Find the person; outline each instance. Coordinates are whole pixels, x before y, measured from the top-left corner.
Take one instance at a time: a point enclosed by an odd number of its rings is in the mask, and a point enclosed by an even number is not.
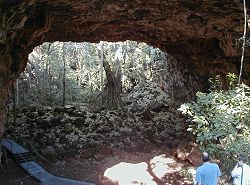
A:
[[[199,167],[198,168],[196,172],[196,176],[195,181],[196,179],[196,185],[217,185],[218,183],[219,177],[221,176],[221,172],[219,167],[217,164],[210,162],[210,158],[208,153],[207,152],[203,152],[201,157],[203,162],[203,164]]]
[[[236,185],[250,185],[250,166],[245,163],[247,163],[247,159],[244,155],[240,155],[238,158],[238,161],[235,166],[232,172],[231,171],[231,176],[233,179],[233,184]]]

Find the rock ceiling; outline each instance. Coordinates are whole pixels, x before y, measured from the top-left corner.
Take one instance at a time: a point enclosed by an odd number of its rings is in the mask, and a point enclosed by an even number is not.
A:
[[[22,52],[30,52],[35,46],[47,41],[78,41],[99,42],[100,40],[113,41],[133,40],[145,42],[174,55],[197,58],[197,56],[224,57],[238,57],[241,53],[236,47],[236,40],[242,36],[244,23],[243,10],[243,3],[238,0],[209,0],[204,1],[198,0],[184,0],[180,1],[174,0],[155,0],[153,1],[143,0],[59,0],[55,1],[47,0],[0,0],[1,14],[1,26],[0,39],[2,50],[4,46],[9,45],[8,50],[17,52],[23,55]],[[13,59],[18,56],[12,56]]]

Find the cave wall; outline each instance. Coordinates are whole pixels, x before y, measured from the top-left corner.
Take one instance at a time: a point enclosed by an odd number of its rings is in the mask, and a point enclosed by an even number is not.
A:
[[[207,78],[214,74],[232,72],[238,73],[240,64],[241,48],[236,40],[242,36],[244,26],[243,7],[243,3],[238,0],[212,0],[208,1],[196,0],[169,1],[161,0],[156,0],[152,1],[146,0],[87,0],[83,1],[77,0],[59,0],[55,1],[47,0],[0,0],[0,102],[1,110],[0,114],[1,130],[5,119],[5,106],[9,96],[7,92],[12,83],[25,68],[29,54],[35,46],[39,45],[46,41],[51,42],[55,41],[98,42],[101,40],[108,41],[118,41],[131,40],[140,41],[159,48],[175,57],[179,62],[185,62],[185,65],[191,66],[195,73],[203,79]],[[248,48],[246,48],[245,61],[243,75],[243,80],[249,84],[250,69],[249,58],[250,53]]]

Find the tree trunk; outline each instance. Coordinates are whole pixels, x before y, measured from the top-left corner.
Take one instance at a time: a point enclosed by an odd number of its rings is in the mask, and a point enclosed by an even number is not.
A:
[[[122,90],[121,85],[121,79],[116,77],[116,76],[112,70],[109,64],[105,59],[103,62],[103,64],[107,79],[108,99],[108,106],[114,108],[118,108],[122,107],[121,94]]]
[[[13,112],[14,122],[14,126],[16,126],[16,93],[15,82],[13,82],[12,85],[12,93],[13,97],[12,95],[13,101]]]
[[[8,95],[8,88],[1,88],[0,99],[0,140],[2,137],[4,132],[5,124],[7,120],[6,117],[7,119],[7,105],[9,96]],[[2,153],[1,149],[0,149],[0,166],[1,164]],[[1,141],[0,143],[0,148],[1,148]]]
[[[0,138],[2,138],[4,131],[7,115],[7,106],[9,99],[9,90],[10,86],[1,86],[0,84],[1,89],[0,98]]]
[[[65,42],[63,45],[63,107],[65,107],[65,99],[66,97],[65,98],[66,92],[65,93],[66,90],[66,65],[65,50]]]
[[[149,50],[149,54],[150,58],[149,67],[150,72],[149,73],[149,79],[152,80],[153,80],[153,66],[155,62],[155,52],[153,47],[150,47]]]
[[[16,82],[16,104],[18,108],[19,105],[19,80],[17,77]]]
[[[127,54],[127,45],[124,44],[122,48],[122,61],[123,59],[122,64],[121,71],[121,75],[125,73],[124,71],[125,71],[126,58]],[[122,78],[121,82],[124,87],[125,79],[126,78]]]
[[[52,77],[51,73],[51,69],[49,66],[49,72],[48,70],[49,76],[48,82],[49,88],[49,104],[51,107],[52,103],[52,89],[51,85]]]
[[[100,63],[100,90],[103,91],[104,89],[104,77],[103,73],[104,63],[104,54],[103,41],[101,41],[98,48],[99,50],[98,55],[99,53]],[[101,96],[101,102],[103,105],[103,96]]]

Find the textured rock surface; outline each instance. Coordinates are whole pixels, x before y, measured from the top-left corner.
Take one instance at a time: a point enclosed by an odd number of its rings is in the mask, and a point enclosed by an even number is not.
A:
[[[241,53],[234,49],[235,39],[241,37],[243,30],[243,4],[236,0],[228,1],[221,1],[213,0],[204,2],[191,0],[177,1],[166,1],[158,0],[154,1],[138,0],[100,1],[96,0],[80,1],[58,0],[60,1],[38,0],[36,1],[23,1],[23,3],[16,1],[15,5],[5,3],[1,7],[11,7],[17,14],[6,12],[7,24],[3,35],[8,36],[9,32],[14,31],[13,36],[15,40],[19,40],[20,48],[24,50],[46,41],[54,41],[58,40],[65,41],[82,41],[97,42],[101,40],[114,41],[119,41],[127,39],[141,41],[154,45],[170,53],[180,55],[201,55],[216,56],[220,55],[231,56],[237,56]],[[11,39],[7,37],[2,39],[3,44],[5,39],[7,42]]]
[[[60,0],[56,1],[46,0],[13,0],[9,1],[5,0],[0,0],[0,87],[1,91],[0,98],[0,105],[4,108],[4,103],[6,91],[10,84],[19,74],[24,69],[26,65],[29,52],[36,46],[46,41],[80,41],[97,42],[101,40],[112,41],[133,40],[145,42],[159,48],[171,54],[194,69],[196,69],[200,76],[206,76],[207,74],[224,73],[228,71],[235,72],[239,71],[239,63],[241,54],[240,49],[236,47],[236,40],[242,36],[243,30],[243,5],[241,1],[237,0],[214,0],[208,1],[194,0],[170,1],[156,0],[152,1],[144,0],[109,0],[105,1],[93,0],[79,1],[81,0]],[[247,50],[246,57],[246,63],[244,67],[243,78],[249,79],[250,68],[248,60],[249,53]],[[2,125],[4,118],[1,110],[0,120]]]
[[[60,107],[50,108],[52,107],[24,107],[17,110],[17,125],[14,125],[13,116],[9,116],[8,122],[6,129],[5,136],[15,139],[17,141],[24,141],[23,146],[30,147],[29,143],[24,143],[27,141],[31,142],[42,153],[53,159],[53,153],[60,158],[80,153],[80,158],[84,158],[95,157],[101,159],[102,157],[112,155],[113,151],[109,147],[114,147],[129,151],[147,151],[150,145],[163,146],[167,146],[171,149],[177,147],[181,138],[192,139],[192,136],[186,132],[187,126],[181,113],[177,109],[172,99],[167,96],[155,83],[144,83],[135,87],[131,94],[122,96],[125,104],[122,110],[108,110],[92,109],[88,106],[76,106],[68,105],[64,108]],[[153,96],[155,105],[160,104],[157,109],[151,104]],[[105,153],[100,152],[100,150],[105,150]],[[136,107],[135,111],[132,107]]]

